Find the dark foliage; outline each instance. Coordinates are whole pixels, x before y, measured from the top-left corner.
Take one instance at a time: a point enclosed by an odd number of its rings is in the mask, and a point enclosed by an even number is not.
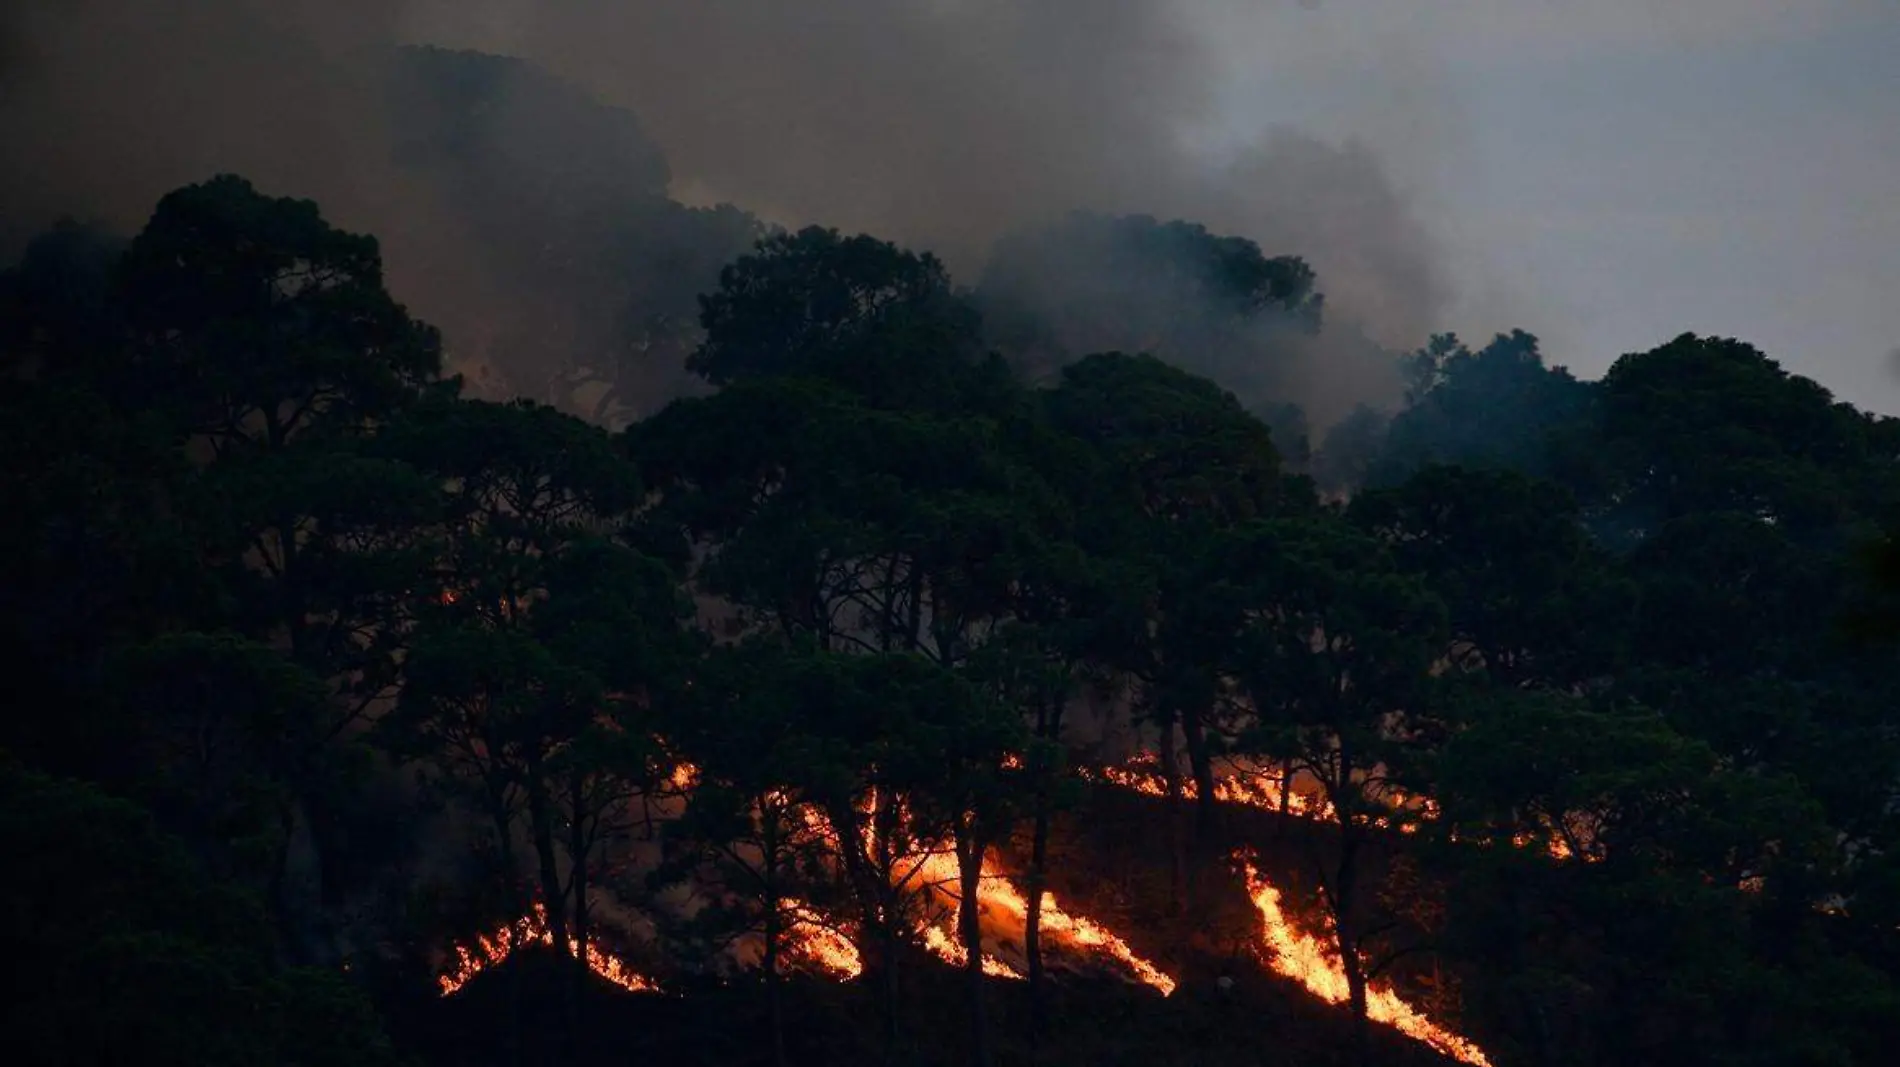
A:
[[[1431,1063],[1437,1055],[1371,1020],[1375,993],[1395,990],[1505,1065],[1882,1063],[1900,1017],[1900,726],[1894,719],[1896,431],[1739,342],[1684,335],[1587,383],[1546,365],[1534,337],[1514,332],[1475,352],[1444,336],[1413,357],[1414,389],[1400,412],[1360,411],[1329,433],[1305,478],[1298,412],[1264,405],[1279,432],[1199,371],[1195,350],[1251,353],[1271,394],[1274,346],[1317,325],[1321,303],[1306,265],[1187,223],[1083,216],[1005,244],[977,296],[959,290],[934,256],[818,228],[763,239],[740,213],[690,213],[662,197],[666,169],[628,117],[487,56],[410,54],[410,163],[468,174],[470,200],[516,215],[551,278],[577,262],[628,264],[613,287],[562,297],[611,311],[558,364],[630,404],[638,376],[698,374],[717,389],[609,431],[537,399],[474,401],[443,375],[439,339],[385,290],[378,243],[228,175],[169,194],[130,243],[63,222],[1,279],[0,650],[19,699],[0,725],[0,848],[23,861],[3,892],[9,1035],[23,1063],[615,1063],[633,1049],[678,1063]],[[1232,857],[1258,854],[1294,915],[1338,957],[1344,1004],[1326,1007],[1272,972]],[[552,186],[472,117],[508,82],[559,103],[599,149]],[[1181,984],[1169,1000],[1065,961],[1045,939],[1043,889],[1112,925]],[[446,948],[530,916],[537,941],[439,998]],[[815,921],[849,938],[864,967],[856,982],[822,981],[796,948]],[[977,900],[998,865],[1029,889],[1021,930],[999,935]],[[1101,785],[1129,736],[1157,758],[1158,797]],[[1307,788],[1306,810],[1222,801],[1230,774]],[[627,993],[582,964],[606,955],[664,985],[666,995]],[[1020,951],[1025,982],[986,978],[984,956]],[[962,949],[954,972],[919,943],[928,923]],[[925,849],[955,870],[929,885],[914,870]]]

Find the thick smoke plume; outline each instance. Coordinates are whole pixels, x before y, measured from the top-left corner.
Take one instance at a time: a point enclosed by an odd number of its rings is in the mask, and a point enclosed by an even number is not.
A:
[[[626,315],[647,316],[634,334],[653,360],[673,360],[678,308],[625,308],[603,272],[632,272],[656,232],[671,233],[663,279],[706,270],[701,260],[731,252],[738,223],[678,221],[628,157],[603,164],[596,140],[610,123],[574,118],[587,96],[627,112],[627,126],[653,142],[657,170],[674,202],[734,202],[778,224],[816,222],[938,251],[966,281],[979,274],[991,243],[1076,209],[1195,220],[1258,241],[1267,253],[1304,256],[1327,294],[1330,338],[1362,338],[1409,346],[1435,325],[1446,298],[1426,233],[1369,149],[1287,129],[1216,161],[1190,149],[1191,136],[1214,121],[1219,65],[1189,0],[25,0],[0,15],[0,141],[13,158],[0,176],[0,254],[11,256],[21,239],[63,212],[134,230],[162,192],[219,171],[238,171],[264,190],[318,199],[337,223],[383,238],[393,288],[424,317],[443,325],[455,358],[512,364],[506,378],[519,389],[524,363],[556,358],[523,349],[625,345]],[[487,88],[455,120],[466,128],[423,161],[404,123],[434,104],[398,44],[436,44],[522,58],[578,88],[568,93],[519,65],[487,74]],[[1362,339],[1306,345],[1293,379],[1321,422],[1354,403],[1396,394],[1383,360],[1341,356],[1366,349]],[[625,225],[616,238],[583,210],[556,221],[570,232],[547,236],[517,230],[544,217],[519,208],[524,196],[567,205],[574,198],[624,195],[666,223]],[[636,412],[682,387],[675,374],[644,372],[629,388],[654,395],[620,398]],[[594,184],[569,182],[570,170],[611,164]],[[558,394],[575,383],[532,383],[532,391]]]

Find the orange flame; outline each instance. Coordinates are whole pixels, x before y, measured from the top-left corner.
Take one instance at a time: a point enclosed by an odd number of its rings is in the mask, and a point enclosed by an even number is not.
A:
[[[958,907],[961,901],[958,863],[954,856],[942,849],[925,850],[901,865],[893,872],[898,882],[911,881],[932,891],[943,893]],[[954,923],[955,906],[936,923],[920,920],[917,929],[925,948],[953,966],[962,967],[967,963],[967,953],[962,943],[945,931],[942,924]],[[995,896],[995,885],[1002,879],[990,866],[986,856],[979,875],[977,904],[981,913]],[[999,977],[1019,979],[1023,976],[1001,960],[985,954],[981,964],[984,973]]]
[[[852,979],[862,974],[863,966],[859,950],[845,934],[826,923],[803,901],[788,897],[781,905],[793,918],[786,931],[786,949],[793,959],[802,961],[825,973],[841,979]]]
[[[1336,810],[1323,796],[1287,790],[1275,774],[1257,771],[1238,771],[1215,780],[1214,795],[1217,801],[1318,820],[1333,819]],[[1594,835],[1588,819],[1581,815],[1563,818],[1563,833],[1545,819],[1547,834],[1524,831],[1512,836],[1513,844],[1522,849],[1540,845],[1552,860],[1596,862],[1602,858],[1593,849]],[[1116,767],[1104,767],[1088,775],[1146,796],[1167,797],[1167,786],[1155,756],[1142,754]],[[1385,782],[1372,792],[1395,813],[1410,813],[1416,820],[1396,821],[1381,815],[1372,821],[1410,835],[1419,831],[1419,821],[1435,821],[1441,813],[1436,802]],[[1198,787],[1192,779],[1184,778],[1177,784],[1181,798],[1190,801],[1198,797]],[[1585,851],[1580,855],[1570,844],[1566,834],[1580,842]]]
[[[1139,981],[1168,996],[1177,984],[1100,923],[1064,912],[1050,893],[1043,894],[1042,930],[1074,945],[1117,961]],[[942,894],[953,905],[961,902],[958,862],[948,850],[917,844],[918,851],[898,862],[892,872],[894,881]],[[842,977],[854,977],[862,971],[857,949],[838,931],[811,920],[790,930],[795,953],[820,962],[818,966]],[[1027,906],[1023,895],[985,855],[978,878],[979,913],[1004,914],[1019,922],[1026,922]],[[933,920],[921,917],[913,928],[927,950],[956,967],[967,964],[967,950],[951,932],[956,908],[949,907]],[[837,848],[841,837],[821,814],[807,809],[803,816],[806,827]],[[982,966],[985,974],[1019,980],[1022,974],[1004,961],[985,954]],[[872,842],[872,827],[864,827],[867,848]]]
[[[699,784],[701,772],[697,766],[689,762],[682,761],[675,764],[668,777],[669,784],[676,790],[682,793],[690,792]]]
[[[959,969],[967,964],[968,954],[963,944],[954,939],[939,926],[929,924],[923,928],[923,942],[926,948]],[[980,965],[983,973],[989,976],[1021,981],[1024,977],[1007,963],[985,954]]]
[[[537,901],[529,914],[477,937],[473,946],[457,945],[453,947],[454,962],[448,971],[437,978],[441,995],[446,996],[458,991],[477,974],[504,961],[516,947],[534,944],[553,946],[556,940],[548,926],[545,906]],[[622,961],[603,952],[594,943],[589,943],[585,950],[586,966],[600,977],[630,992],[658,992],[657,984],[626,966]],[[579,947],[574,939],[569,937],[569,953],[575,953]]]
[[[1087,918],[1068,914],[1059,907],[1053,894],[1045,891],[1042,896],[1041,930],[1115,959],[1133,973],[1139,981],[1157,990],[1166,998],[1176,989],[1176,982],[1137,954],[1121,939],[1100,924]],[[985,895],[991,904],[1027,922],[1027,900],[1013,885],[999,878],[993,888]]]
[[[1214,795],[1218,801],[1274,811],[1283,811],[1301,817],[1321,819],[1333,817],[1333,808],[1322,796],[1286,790],[1272,775],[1264,773],[1226,775],[1215,782]],[[1167,797],[1167,786],[1155,757],[1143,755],[1130,760],[1118,767],[1105,767],[1094,773],[1112,784],[1149,796]],[[1198,785],[1191,779],[1183,779],[1177,784],[1182,799],[1193,800],[1198,796]]]
[[[1311,993],[1331,1003],[1346,1003],[1351,997],[1346,973],[1331,948],[1312,936],[1296,931],[1281,909],[1280,894],[1250,861],[1242,861],[1248,891],[1263,920],[1262,938],[1270,954],[1270,964],[1276,972],[1302,983]],[[1367,1014],[1370,1019],[1391,1026],[1445,1054],[1475,1067],[1489,1067],[1489,1060],[1475,1044],[1440,1027],[1389,989],[1366,989]]]
[[[913,930],[925,949],[956,967],[967,964],[967,950],[951,932],[960,895],[958,863],[949,850],[923,842],[910,842],[913,852],[896,863],[892,879],[947,898],[952,906],[915,919]],[[789,919],[783,934],[786,961],[843,980],[854,979],[863,973],[862,953],[845,930],[823,918],[805,901],[787,897],[780,903]],[[528,915],[477,937],[472,945],[452,946],[453,963],[437,981],[444,996],[458,991],[477,974],[504,961],[516,946],[532,944],[555,945],[543,904],[537,903]],[[1046,935],[1116,961],[1138,980],[1168,996],[1177,984],[1100,923],[1062,911],[1052,894],[1044,893],[1041,922]],[[978,902],[980,913],[1000,913],[1026,923],[1027,907],[1023,896],[985,855],[979,877]],[[633,992],[657,992],[657,985],[591,944],[586,949],[587,966],[607,980]],[[806,807],[800,812],[806,831],[817,835],[835,850],[841,846],[840,836],[824,814]],[[668,784],[684,794],[699,784],[699,768],[682,761],[672,767]],[[1020,981],[1023,974],[1005,961],[985,953],[981,965],[986,975]],[[863,829],[867,851],[875,844],[873,827],[868,821]]]

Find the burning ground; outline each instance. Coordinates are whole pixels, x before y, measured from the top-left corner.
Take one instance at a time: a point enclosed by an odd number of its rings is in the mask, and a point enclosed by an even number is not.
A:
[[[1337,1008],[1349,999],[1348,983],[1325,920],[1310,907],[1298,908],[1269,873],[1258,844],[1227,848],[1223,861],[1194,863],[1185,900],[1154,880],[1151,853],[1126,848],[1128,841],[1165,839],[1177,832],[1181,803],[1170,804],[1153,756],[1084,772],[1098,793],[1089,820],[1068,820],[1058,835],[1060,892],[1045,889],[1041,913],[1045,966],[1053,981],[1058,1013],[1108,1011],[1116,1002],[1167,1001],[1167,1018],[1214,1028],[1237,1012],[1309,1016],[1300,1044],[1341,1028]],[[801,1010],[827,1017],[824,1025],[803,1034],[837,1056],[866,1038],[837,1023],[866,992],[860,930],[844,910],[829,912],[801,899],[783,898],[778,966]],[[669,973],[668,962],[649,947],[645,969],[591,942],[583,952],[595,986],[594,1010],[676,1017],[705,1011],[710,1000],[742,1013],[762,958],[756,943],[737,947],[733,968],[718,975]],[[928,1016],[927,1002],[956,995],[946,981],[968,959],[957,929],[958,863],[950,850],[910,841],[893,869],[895,885],[914,896],[907,924],[912,1013]],[[567,956],[556,955],[544,908],[536,903],[528,915],[450,947],[437,980],[445,1013],[468,1011],[448,1003],[506,994],[513,997],[572,968],[557,963],[583,954],[570,941]],[[1029,909],[1019,872],[1028,857],[1013,843],[985,856],[978,892],[985,972],[1007,1020],[1026,1023],[1024,938]],[[1311,837],[1331,814],[1326,802],[1254,767],[1232,767],[1219,778],[1218,795],[1230,839],[1259,841],[1276,856],[1291,852],[1288,831]],[[1415,983],[1411,1000],[1386,978],[1369,990],[1368,1013],[1398,1062],[1445,1058],[1485,1067],[1490,1063],[1479,1045],[1431,1016]],[[821,815],[806,814],[801,828],[834,854],[842,847],[839,834]],[[641,994],[645,1006],[629,1007],[609,991]],[[687,767],[674,780],[689,787],[697,774]],[[867,820],[862,848],[877,851]],[[1433,808],[1414,800],[1394,807]]]

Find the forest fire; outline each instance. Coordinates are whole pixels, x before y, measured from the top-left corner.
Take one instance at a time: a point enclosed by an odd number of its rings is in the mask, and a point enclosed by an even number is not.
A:
[[[1077,945],[1100,952],[1120,962],[1143,983],[1159,991],[1164,997],[1172,994],[1176,987],[1176,982],[1137,954],[1120,938],[1099,924],[1085,917],[1071,916],[1059,907],[1053,893],[1043,892],[1040,917],[1041,929],[1045,934],[1055,934]],[[1027,921],[1027,901],[1011,884],[999,878],[985,898],[993,905]]]
[[[1216,780],[1213,793],[1217,801],[1316,819],[1332,817],[1332,807],[1323,797],[1289,790],[1284,782],[1267,773],[1231,773]],[[1167,784],[1154,755],[1144,755],[1133,758],[1119,766],[1105,767],[1096,772],[1102,780],[1144,795],[1159,797],[1169,796]],[[1178,784],[1179,796],[1187,801],[1198,797],[1198,785],[1190,778],[1183,778]]]
[[[923,927],[923,944],[931,952],[959,969],[967,964],[968,954],[964,946],[949,935],[939,926],[932,925]],[[986,955],[982,958],[981,965],[983,973],[990,976],[1012,980],[1022,980],[1023,976],[1013,968],[993,956]]]
[[[951,905],[938,922],[921,920],[917,931],[925,948],[953,966],[962,967],[967,963],[967,953],[962,943],[945,931],[944,925],[954,930],[956,911],[962,901],[958,891],[959,873],[956,859],[946,851],[928,850],[915,857],[897,872],[897,881],[915,883],[947,897]],[[992,910],[998,884],[1007,886],[1000,875],[992,869],[986,856],[978,882],[978,907],[980,912]],[[1022,978],[1016,970],[993,956],[984,955],[981,965],[985,973],[996,977]]]
[[[1044,893],[1040,927],[1044,935],[1116,961],[1142,983],[1168,996],[1175,989],[1175,982],[1137,954],[1122,939],[1092,920],[1067,914],[1056,905],[1053,894]],[[955,908],[960,902],[957,865],[953,856],[943,850],[927,850],[899,869],[898,880],[911,880],[945,896],[951,905],[939,923],[920,922],[918,932],[926,949],[952,965],[961,967],[968,961],[964,946],[943,927],[954,927]],[[1026,924],[1028,911],[1025,897],[985,855],[978,881],[978,913],[987,916],[1006,916],[1014,923]],[[1019,980],[1021,973],[1002,960],[986,955],[981,964],[986,975]]]
[[[1039,926],[1043,935],[1116,961],[1138,981],[1168,997],[1176,987],[1176,982],[1133,951],[1125,941],[1100,924],[1085,917],[1073,916],[1059,908],[1053,893],[1044,892]],[[1013,922],[1027,924],[1028,908],[1025,896],[985,857],[978,885],[979,909],[983,914],[1008,916]],[[961,945],[947,938],[941,938],[948,949],[940,949],[930,934],[935,928],[925,934],[927,947],[951,962],[961,965],[965,958]],[[1006,977],[1021,977],[1014,969],[999,961],[985,957],[984,972]],[[935,872],[955,876],[954,862],[945,857],[949,870]]]
[[[1217,801],[1309,819],[1324,820],[1334,818],[1333,806],[1321,796],[1289,790],[1282,775],[1260,770],[1237,770],[1215,780],[1214,795]],[[1511,837],[1517,848],[1541,848],[1552,860],[1594,862],[1601,858],[1592,848],[1595,837],[1588,819],[1573,816],[1562,821],[1562,826],[1550,825],[1545,835],[1524,831]],[[1147,796],[1166,798],[1169,789],[1155,756],[1145,753],[1117,766],[1100,768],[1091,775],[1111,784]],[[1430,798],[1411,794],[1388,784],[1378,794],[1395,811],[1406,811],[1420,821],[1429,822],[1439,818],[1439,806]],[[1198,795],[1197,784],[1185,776],[1178,783],[1179,797],[1192,802]],[[1388,824],[1402,833],[1416,833],[1420,822],[1402,821]]]
[[[1280,894],[1250,860],[1242,859],[1246,889],[1263,922],[1262,936],[1271,967],[1331,1003],[1350,999],[1345,972],[1325,940],[1299,931],[1281,909]],[[923,948],[955,968],[967,966],[967,949],[955,932],[960,893],[958,864],[950,849],[917,840],[891,870],[893,882],[936,897],[939,903],[913,919],[912,934]],[[783,957],[794,965],[837,980],[852,980],[863,974],[863,958],[850,933],[799,898],[780,902],[788,922],[784,929]],[[1043,893],[1039,926],[1047,942],[1108,959],[1135,981],[1169,997],[1178,984],[1099,922],[1064,911],[1052,893]],[[478,973],[503,961],[516,946],[555,943],[543,905],[537,903],[529,915],[477,938],[472,946],[454,946],[452,966],[437,980],[443,996],[456,992]],[[1388,988],[1368,990],[1368,1016],[1467,1063],[1489,1067],[1477,1046],[1434,1023]],[[1215,796],[1220,801],[1316,819],[1332,814],[1324,798],[1285,790],[1284,780],[1267,773],[1234,773],[1217,781]],[[985,856],[978,882],[978,907],[987,929],[1000,924],[1026,929],[1029,908],[1025,895]],[[1092,772],[1093,777],[1145,795],[1166,797],[1167,787],[1151,756]],[[589,969],[630,992],[657,992],[658,985],[590,943],[585,953]],[[802,823],[834,852],[843,845],[833,825],[819,812],[806,808]],[[1009,962],[985,952],[981,965],[986,976],[1022,981],[1024,974]],[[669,785],[684,794],[698,784],[698,768],[681,762],[669,777]],[[1412,802],[1400,801],[1429,819],[1438,813],[1428,800]],[[1560,859],[1569,855],[1561,836],[1550,841],[1549,852]],[[863,829],[868,853],[876,842],[868,819]],[[1195,796],[1193,781],[1180,782],[1183,798]]]
[[[788,898],[782,902],[782,907],[792,920],[787,930],[787,952],[793,959],[805,962],[817,970],[836,978],[846,980],[858,977],[864,971],[860,951],[845,934],[826,922],[804,901]]]
[[[1281,907],[1279,891],[1267,881],[1252,861],[1244,856],[1240,858],[1248,892],[1263,921],[1262,936],[1270,965],[1277,973],[1300,982],[1309,992],[1333,1004],[1345,1003],[1351,998],[1347,976],[1335,953],[1321,940],[1295,929]],[[1367,989],[1367,1016],[1374,1021],[1389,1025],[1445,1054],[1476,1067],[1489,1067],[1489,1060],[1475,1044],[1440,1027],[1389,989]]]
[[[967,949],[953,934],[960,899],[958,863],[951,851],[922,842],[911,842],[912,852],[893,865],[892,883],[912,886],[926,893],[941,895],[945,903],[932,915],[918,916],[912,931],[927,951],[957,968],[967,964]],[[1061,911],[1052,894],[1044,893],[1040,929],[1053,939],[1115,961],[1139,982],[1169,996],[1176,983],[1136,953],[1123,940],[1097,922]],[[862,971],[859,954],[848,938],[807,910],[794,911],[804,917],[790,929],[788,950],[828,973],[849,979]],[[1007,917],[1012,924],[1026,924],[1028,908],[1024,897],[986,854],[978,877],[978,909],[983,917]],[[821,813],[806,809],[803,824],[835,850],[841,846],[839,833]],[[1008,963],[986,953],[981,964],[986,975],[1019,980],[1023,973]],[[875,854],[875,835],[868,819],[863,830],[867,854]]]
[[[438,986],[443,997],[457,992],[479,973],[504,961],[516,947],[537,944],[553,947],[556,940],[548,925],[545,906],[537,901],[529,914],[477,937],[473,946],[458,945],[453,948],[454,962],[448,971],[438,977]],[[630,992],[658,992],[658,986],[654,982],[632,970],[619,960],[603,952],[592,942],[585,949],[586,964],[596,975]],[[569,953],[574,954],[578,946],[569,938]]]

